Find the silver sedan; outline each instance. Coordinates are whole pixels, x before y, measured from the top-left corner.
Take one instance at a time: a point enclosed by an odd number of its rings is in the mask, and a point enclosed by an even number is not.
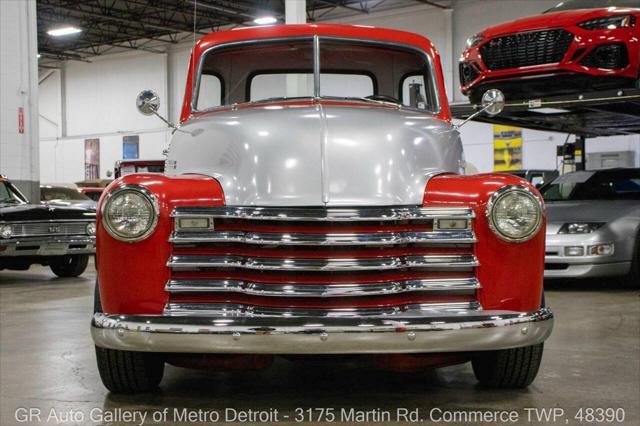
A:
[[[611,169],[598,171],[581,171],[567,174],[559,177],[541,189],[546,203],[547,215],[545,273],[545,278],[580,278],[606,276],[625,276],[633,284],[639,284],[640,230],[640,169]]]

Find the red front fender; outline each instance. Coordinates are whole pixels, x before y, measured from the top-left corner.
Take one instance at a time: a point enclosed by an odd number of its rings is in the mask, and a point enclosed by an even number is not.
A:
[[[480,174],[471,176],[449,175],[436,176],[429,181],[424,196],[424,205],[432,207],[439,206],[467,206],[474,209],[476,216],[473,227],[478,241],[475,245],[474,251],[480,265],[477,269],[477,277],[482,287],[478,293],[479,301],[484,309],[501,309],[527,312],[540,308],[541,300],[544,268],[545,236],[545,223],[534,237],[527,241],[518,243],[508,242],[497,237],[489,227],[486,214],[488,201],[494,192],[507,185],[520,185],[528,187],[542,200],[537,190],[525,180],[508,174]]]
[[[170,275],[170,269],[165,266],[172,249],[168,241],[172,228],[171,213],[175,207],[183,205],[197,206],[201,205],[214,206],[224,205],[224,198],[221,186],[214,178],[200,175],[185,175],[177,177],[171,177],[155,174],[132,174],[116,180],[106,190],[100,202],[97,218],[97,243],[96,258],[102,306],[105,313],[138,314],[152,314],[161,313],[168,297],[164,287]],[[155,231],[147,238],[141,241],[132,243],[116,240],[109,235],[102,225],[101,209],[107,194],[113,190],[124,185],[138,185],[150,191],[156,196],[159,206],[159,220]]]

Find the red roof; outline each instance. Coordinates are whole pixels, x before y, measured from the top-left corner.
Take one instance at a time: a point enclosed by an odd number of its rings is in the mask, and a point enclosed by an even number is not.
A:
[[[398,30],[358,25],[318,24],[303,24],[299,25],[282,25],[247,27],[215,32],[204,36],[196,44],[190,62],[180,122],[186,121],[191,113],[190,103],[193,73],[192,68],[194,63],[198,63],[202,53],[211,47],[217,45],[246,40],[269,39],[283,37],[311,36],[315,35],[362,39],[409,45],[414,46],[426,52],[434,61],[441,100],[442,110],[439,116],[444,119],[450,119],[450,113],[446,97],[446,91],[442,74],[440,59],[436,49],[428,38],[414,33]]]

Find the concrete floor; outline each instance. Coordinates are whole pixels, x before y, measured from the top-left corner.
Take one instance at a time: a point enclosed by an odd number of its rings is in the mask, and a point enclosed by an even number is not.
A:
[[[278,424],[294,424],[295,408],[325,408],[367,410],[380,409],[395,412],[396,408],[419,409],[420,419],[429,420],[430,410],[435,407],[445,410],[517,410],[521,424],[548,424],[533,418],[528,420],[526,408],[562,408],[566,414],[556,421],[560,424],[578,424],[574,417],[580,407],[621,407],[626,413],[624,424],[640,424],[640,292],[611,288],[609,283],[555,283],[547,288],[547,303],[556,313],[555,330],[547,343],[540,374],[529,390],[497,391],[478,388],[469,364],[420,373],[394,373],[349,365],[302,364],[279,360],[270,368],[262,371],[225,373],[187,370],[168,366],[159,393],[145,396],[112,396],[103,388],[98,375],[89,329],[95,270],[91,267],[81,278],[58,279],[46,268],[34,267],[24,272],[0,271],[0,424],[80,424],[136,424],[141,422],[112,421],[98,416],[118,413],[117,408],[148,414],[144,424],[157,424],[151,416],[165,408],[192,409],[192,413],[219,411],[223,422],[225,409],[248,410],[278,410]],[[40,409],[40,423],[35,420],[19,423],[13,415],[19,407]],[[347,422],[353,424],[386,424],[370,416],[369,422]],[[179,424],[170,415],[166,424]],[[251,420],[247,424],[266,424]],[[472,424],[450,422],[446,424]]]

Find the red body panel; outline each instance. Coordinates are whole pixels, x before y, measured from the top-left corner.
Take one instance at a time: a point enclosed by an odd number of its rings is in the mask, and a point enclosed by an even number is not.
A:
[[[526,181],[518,177],[504,174],[480,174],[471,176],[445,175],[435,177],[427,185],[424,202],[425,206],[469,206],[475,211],[474,230],[478,240],[475,246],[475,254],[481,264],[477,269],[477,276],[482,286],[478,293],[478,300],[484,309],[502,309],[520,311],[532,311],[540,308],[544,267],[545,230],[543,226],[535,237],[528,241],[519,243],[512,243],[500,239],[490,230],[486,213],[486,206],[493,192],[507,185],[520,185],[528,187],[542,199],[536,189]]]
[[[463,94],[469,94],[479,84],[492,81],[520,79],[540,75],[548,75],[574,73],[599,77],[619,77],[637,79],[640,71],[640,9],[584,9],[550,13],[520,19],[485,29],[478,34],[485,37],[481,43],[465,50],[459,61],[475,64],[479,74],[474,80],[461,87]],[[480,48],[493,38],[504,35],[535,31],[545,29],[563,29],[572,33],[574,38],[562,61],[555,63],[496,70],[489,70],[483,62]],[[600,44],[625,43],[629,57],[629,65],[624,68],[612,70],[586,67],[578,63]],[[615,15],[636,15],[636,23],[634,27],[613,29],[589,30],[581,28],[578,24],[590,20]],[[585,49],[577,57],[573,57],[579,49]]]
[[[198,175],[186,175],[179,177],[171,177],[155,174],[133,174],[114,181],[104,192],[109,192],[118,187],[127,184],[136,184],[144,187],[156,195],[159,205],[160,215],[156,231],[148,238],[135,244],[116,240],[109,235],[102,225],[101,207],[104,197],[102,198],[97,217],[97,231],[96,258],[102,306],[105,312],[128,314],[142,313],[153,314],[161,313],[168,297],[163,288],[171,272],[165,265],[172,248],[168,242],[172,226],[170,215],[174,207],[182,205],[198,206],[202,205],[215,206],[224,204],[222,190],[216,179]]]
[[[432,43],[427,39],[417,34],[396,30],[357,26],[329,24],[306,24],[302,25],[287,25],[241,28],[225,31],[216,32],[203,37],[197,43],[192,52],[180,121],[183,123],[192,117],[191,104],[195,70],[203,53],[213,46],[246,40],[253,40],[318,35],[371,40],[408,45],[421,49],[434,60],[434,67],[438,84],[438,92],[440,97],[441,111],[438,117],[445,120],[451,119],[441,67],[440,57]]]

